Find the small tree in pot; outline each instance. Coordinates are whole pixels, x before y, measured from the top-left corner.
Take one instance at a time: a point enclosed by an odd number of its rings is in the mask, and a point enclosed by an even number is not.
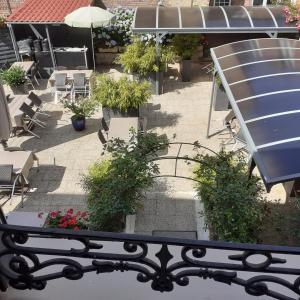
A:
[[[64,107],[69,109],[73,114],[71,118],[71,120],[73,127],[76,131],[81,131],[85,129],[85,121],[86,117],[90,117],[95,111],[96,107],[96,102],[88,98],[81,97],[80,96],[76,102],[71,102],[67,100],[63,100]]]
[[[119,55],[115,63],[121,64],[125,72],[133,74],[134,77],[139,80],[146,80],[152,83],[152,91],[154,94],[156,90],[155,85],[156,77],[156,73],[159,72],[159,88],[158,94],[162,94],[162,75],[165,70],[168,63],[174,63],[176,56],[171,47],[166,45],[161,45],[160,57],[157,57],[156,46],[151,42],[148,46],[140,40],[136,39],[131,45],[127,46],[125,52]]]
[[[114,116],[123,117],[139,117],[139,108],[142,104],[147,103],[151,96],[150,88],[150,84],[144,81],[140,82],[133,81],[124,76],[117,80],[105,75],[98,75],[94,77],[92,84],[93,88],[93,96],[94,100],[102,105],[104,119],[109,123],[110,118]]]
[[[8,69],[0,71],[0,78],[5,84],[9,85],[12,91],[15,95],[20,94],[24,94],[26,93],[26,89],[25,85],[26,81],[25,71],[20,67],[16,66],[17,67],[12,67]]]
[[[196,34],[178,34],[173,37],[173,47],[175,52],[180,58],[181,59],[180,64],[180,71],[183,83],[191,80],[191,61],[192,57],[195,53],[197,50],[197,48],[200,44],[200,36]]]

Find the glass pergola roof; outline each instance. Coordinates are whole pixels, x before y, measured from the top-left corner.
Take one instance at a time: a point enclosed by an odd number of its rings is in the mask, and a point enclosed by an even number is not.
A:
[[[158,6],[156,7],[140,7],[136,8],[133,26],[133,32],[138,33],[162,32],[175,33],[198,33],[243,32],[297,32],[295,25],[287,24],[286,25],[282,7],[266,7],[222,6],[194,7],[166,7]]]
[[[300,41],[288,39],[254,39],[228,44],[211,49],[212,57],[227,94],[233,110],[239,121],[250,151],[268,189],[274,184],[300,178],[300,56]]]

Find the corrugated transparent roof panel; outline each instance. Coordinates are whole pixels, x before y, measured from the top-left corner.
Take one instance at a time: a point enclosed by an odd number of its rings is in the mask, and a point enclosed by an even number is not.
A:
[[[227,27],[227,26],[224,14],[220,7],[202,7],[203,11],[206,25],[207,28],[222,28]]]
[[[269,12],[265,8],[261,7],[255,7],[247,6],[249,7],[245,7],[248,11],[250,15],[254,26],[257,27],[261,27],[268,28],[268,27],[272,28],[276,27],[276,25],[273,20],[272,17]]]
[[[259,118],[263,116],[281,113],[284,105],[284,111],[288,112],[291,111],[300,110],[300,91],[295,92],[290,92],[284,95],[284,98],[282,94],[275,94],[267,96],[260,97],[253,99],[237,103],[238,106],[242,114],[245,121],[252,119]]]
[[[182,27],[185,28],[202,28],[203,26],[203,22],[202,15],[200,9],[195,7],[194,8],[184,7],[180,7],[181,11]]]
[[[137,7],[135,22],[135,28],[156,28],[156,8],[154,7],[139,7],[138,9]]]
[[[243,27],[251,27],[251,24],[248,16],[245,10],[242,6],[225,6],[223,7],[227,15],[229,22],[230,27],[234,27],[238,28]]]
[[[300,89],[300,74],[290,74],[288,75],[283,75],[270,77],[266,77],[262,79],[261,78],[235,84],[235,85],[230,86],[233,95],[236,101],[246,98],[252,97],[263,94],[268,93],[272,93],[280,91],[284,91],[294,89]]]
[[[284,27],[289,26],[294,27],[294,24],[286,24],[285,19],[285,17],[283,13],[283,7],[269,7],[269,9],[272,13],[275,18],[277,23],[279,27]]]
[[[291,43],[287,43],[285,39],[273,39],[267,38],[265,39],[255,39],[242,41],[229,44],[214,48],[215,53],[218,58],[224,56],[228,55],[232,55],[232,56],[239,52],[243,52],[255,49],[267,48],[274,47],[291,47]],[[298,47],[299,49],[299,45],[298,43]]]
[[[178,8],[176,7],[169,7],[167,8],[163,7],[159,7],[159,16],[158,27],[161,28],[179,28],[179,15]]]
[[[268,189],[274,184],[300,178],[300,125],[300,40],[282,39],[260,39],[237,42],[212,49],[212,56],[225,88],[229,92],[228,96],[235,114],[239,120],[244,135],[251,153]],[[223,71],[230,66],[234,68]],[[242,62],[246,64],[241,66]]]
[[[268,170],[264,177],[267,181],[272,182],[279,182],[286,177],[288,178],[292,175],[297,175],[296,178],[299,177],[300,163],[299,155],[300,149],[300,141],[290,142],[291,143],[282,144],[259,150],[254,156],[255,160],[259,163],[262,170]]]
[[[251,135],[256,146],[262,146],[262,145],[293,138],[300,137],[299,125],[300,123],[300,113],[296,113],[292,114],[282,115],[278,116],[264,119],[253,122],[247,124],[248,129]]]
[[[276,61],[260,63],[259,69],[256,64],[242,66],[236,69],[232,69],[224,72],[226,79],[229,84],[249,78],[257,77],[262,76],[273,74],[279,74],[285,72],[300,72],[300,60],[282,60],[280,61]]]
[[[282,50],[280,48],[274,49],[263,49],[259,51],[250,51],[237,54],[233,56],[224,57],[219,60],[220,65],[224,70],[230,68],[245,64],[257,62],[261,61],[281,59],[283,58],[282,54]],[[300,59],[300,49],[291,49],[287,51],[289,59]]]

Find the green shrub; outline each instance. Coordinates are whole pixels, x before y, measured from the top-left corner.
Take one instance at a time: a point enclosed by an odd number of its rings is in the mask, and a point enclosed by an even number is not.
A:
[[[8,84],[10,86],[19,86],[25,83],[26,82],[25,71],[20,67],[11,67],[11,68],[4,70],[0,71],[0,79],[4,81],[4,83]]]
[[[202,44],[201,43],[200,38],[202,37],[198,34],[178,34],[173,37],[172,44],[175,52],[181,59],[186,60],[190,60],[197,50],[197,47]]]
[[[153,184],[155,175],[159,172],[156,162],[149,162],[149,156],[155,155],[155,150],[159,148],[165,148],[167,140],[152,133],[148,134],[133,134],[130,144],[118,139],[116,139],[109,142],[108,150],[111,154],[111,158],[103,161],[94,163],[89,169],[88,174],[83,177],[83,187],[87,194],[87,199],[89,215],[89,220],[92,227],[97,230],[108,231],[119,231],[121,228],[121,221],[126,215],[135,213],[138,208],[142,206],[143,197],[145,190]]]
[[[139,40],[135,40],[132,44],[127,46],[124,53],[120,54],[116,60],[116,63],[121,64],[125,72],[130,73],[135,73],[144,76],[154,72],[163,71],[168,63],[171,63],[175,61],[175,54],[170,46],[162,45],[161,48],[161,54],[159,60],[157,60],[156,49],[155,45],[151,44],[147,45],[143,42]]]
[[[150,88],[150,84],[145,81],[141,82],[132,81],[126,77],[122,77],[117,81],[108,76],[102,75],[96,75],[93,80],[93,90],[92,94],[94,99],[103,106],[114,109],[118,109],[122,111],[126,111],[130,108],[138,108],[143,104],[147,103],[151,96]]]
[[[253,243],[258,242],[258,236],[262,229],[263,221],[267,211],[266,199],[262,196],[263,188],[258,177],[256,176],[249,177],[247,170],[247,164],[243,157],[235,155],[233,152],[227,153],[222,150],[219,154],[215,156],[203,155],[199,154],[196,158],[202,162],[194,172],[195,178],[199,182],[196,187],[198,195],[203,203],[205,219],[211,233],[211,238],[235,242],[248,242]]]
[[[74,114],[75,118],[81,119],[81,118],[85,117],[89,117],[95,112],[97,104],[92,98],[92,100],[88,98],[80,97],[79,97],[76,102],[71,102],[68,100],[62,101],[64,105],[65,108],[67,108]]]

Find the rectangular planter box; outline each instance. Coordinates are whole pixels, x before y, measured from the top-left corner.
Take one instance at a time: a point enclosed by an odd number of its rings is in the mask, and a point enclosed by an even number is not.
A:
[[[113,65],[116,58],[117,58],[118,54],[119,53],[95,53],[95,60],[97,65]]]

